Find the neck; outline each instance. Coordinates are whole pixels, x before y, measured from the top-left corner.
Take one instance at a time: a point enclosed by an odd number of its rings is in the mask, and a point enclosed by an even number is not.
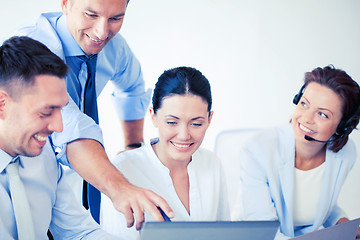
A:
[[[189,161],[175,160],[170,158],[166,153],[167,152],[162,150],[163,147],[160,142],[157,143],[152,145],[152,147],[155,153],[162,164],[170,170],[170,172],[180,172],[184,170],[187,171],[187,167],[189,163],[191,159],[189,159]]]
[[[325,162],[326,148],[326,144],[313,144],[305,143],[303,144],[296,144],[295,151],[295,167],[302,170],[309,170],[315,168]]]

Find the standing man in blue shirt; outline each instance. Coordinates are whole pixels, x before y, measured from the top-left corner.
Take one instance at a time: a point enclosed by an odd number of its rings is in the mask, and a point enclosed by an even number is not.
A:
[[[145,86],[139,62],[134,56],[123,37],[118,33],[122,25],[127,5],[129,0],[61,0],[62,13],[50,13],[42,14],[35,25],[21,29],[20,34],[26,35],[43,43],[52,51],[67,62],[71,69],[66,79],[68,93],[81,110],[98,122],[96,99],[110,79],[114,86],[112,98],[122,123],[125,140],[125,146],[129,148],[139,146],[143,141],[143,121],[150,99],[151,91],[145,91]],[[126,216],[128,226],[132,226],[134,222],[133,214],[135,215],[137,228],[140,228],[144,218],[143,212],[146,211],[157,220],[163,220],[156,206],[160,206],[168,216],[173,216],[172,211],[164,200],[152,192],[130,185],[121,174],[117,173],[115,168],[111,165],[101,144],[102,140],[101,134],[94,134],[86,129],[92,125],[83,126],[81,118],[74,119],[73,112],[63,109],[63,118],[65,122],[79,122],[76,129],[67,128],[67,123],[64,124],[64,132],[54,136],[54,145],[61,146],[67,154],[59,154],[58,158],[67,165],[69,160],[71,165],[82,177],[111,198],[116,208]],[[98,210],[92,216],[98,221]],[[92,86],[91,90],[88,86]]]
[[[79,202],[73,201],[74,197],[70,187],[64,179],[63,169],[56,158],[54,150],[50,145],[52,132],[62,132],[63,126],[61,115],[61,109],[66,105],[71,105],[67,92],[64,78],[68,68],[65,63],[45,46],[39,42],[27,37],[13,37],[5,42],[0,48],[0,199],[1,206],[0,217],[0,240],[15,239],[25,240],[48,239],[47,232],[49,228],[55,239],[119,239],[104,232]]]

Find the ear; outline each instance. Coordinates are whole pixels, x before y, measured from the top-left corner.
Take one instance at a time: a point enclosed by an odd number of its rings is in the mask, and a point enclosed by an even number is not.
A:
[[[211,111],[209,116],[208,123],[210,125],[212,118],[214,112],[212,111]]]
[[[156,118],[156,113],[155,115],[154,110],[151,106],[149,109],[149,111],[151,118],[153,124],[155,128],[158,128],[158,126]]]
[[[61,0],[60,2],[61,8],[64,14],[64,15],[68,15],[69,10],[70,6],[70,0]]]
[[[4,119],[6,114],[5,113],[6,108],[6,104],[8,101],[9,96],[8,95],[6,91],[2,90],[0,90],[0,119]]]

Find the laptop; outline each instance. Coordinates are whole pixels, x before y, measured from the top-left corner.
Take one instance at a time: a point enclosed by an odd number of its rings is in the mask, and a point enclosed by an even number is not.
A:
[[[245,240],[249,239],[254,240],[273,240],[278,229],[279,225],[279,221],[217,221],[215,222],[145,222],[140,233],[140,239],[143,240],[203,240],[239,240],[243,239]]]
[[[344,223],[325,228],[306,234],[293,238],[291,239],[298,240],[355,240],[359,227],[360,223],[360,218],[358,218]]]

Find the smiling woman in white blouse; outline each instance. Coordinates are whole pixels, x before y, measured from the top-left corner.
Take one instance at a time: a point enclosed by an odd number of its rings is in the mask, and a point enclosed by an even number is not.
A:
[[[193,68],[187,67],[179,67],[164,72],[159,78],[155,88],[152,100],[153,105],[150,109],[150,113],[153,124],[159,131],[159,137],[151,141],[140,148],[124,152],[111,161],[124,175],[130,183],[143,188],[152,190],[166,200],[174,213],[172,221],[206,221],[229,220],[229,213],[224,175],[218,158],[211,151],[199,148],[210,124],[213,113],[211,110],[212,100],[209,82],[201,72]],[[101,206],[101,226],[107,231],[128,240],[137,239],[139,235],[135,228],[126,229],[126,222],[123,215],[115,210],[110,200],[103,194]],[[145,221],[153,221],[150,215],[145,215]]]

